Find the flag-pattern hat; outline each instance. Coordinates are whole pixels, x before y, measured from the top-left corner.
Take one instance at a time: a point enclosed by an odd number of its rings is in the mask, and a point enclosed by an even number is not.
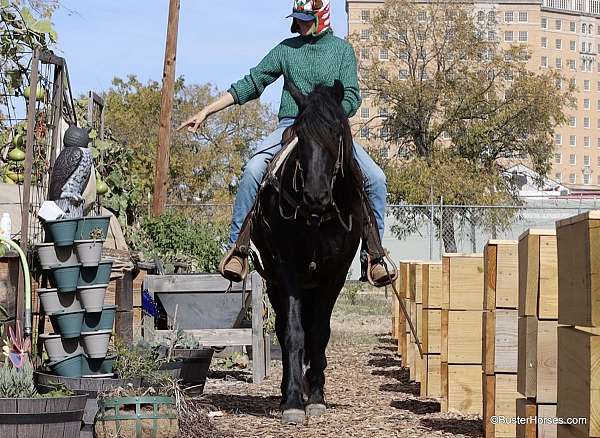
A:
[[[330,0],[294,0],[293,12],[287,18],[291,17],[303,21],[314,21],[315,25],[313,35],[319,35],[331,28],[330,11]],[[299,32],[299,29],[294,20],[291,30],[294,33]]]

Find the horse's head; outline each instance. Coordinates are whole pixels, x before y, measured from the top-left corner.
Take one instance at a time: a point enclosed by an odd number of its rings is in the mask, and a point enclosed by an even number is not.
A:
[[[304,206],[314,220],[318,221],[323,214],[333,203],[333,187],[336,178],[343,173],[347,160],[352,158],[352,138],[347,118],[341,105],[344,95],[344,88],[341,82],[336,80],[332,87],[319,85],[307,96],[303,95],[293,84],[286,84],[287,89],[299,107],[299,115],[293,128],[298,138],[298,159],[303,181],[302,193]]]

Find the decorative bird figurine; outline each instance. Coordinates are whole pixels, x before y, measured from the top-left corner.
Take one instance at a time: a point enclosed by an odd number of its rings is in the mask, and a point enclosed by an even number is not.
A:
[[[83,194],[90,178],[93,165],[93,160],[91,152],[87,146],[90,141],[87,130],[71,125],[64,134],[63,143],[64,147],[55,162],[50,180],[49,199],[65,212],[64,218],[75,218],[82,217],[84,213],[84,199]]]

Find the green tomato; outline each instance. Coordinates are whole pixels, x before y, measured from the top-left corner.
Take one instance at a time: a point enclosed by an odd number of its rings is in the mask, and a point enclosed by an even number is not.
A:
[[[36,91],[36,100],[40,101],[44,100],[46,96],[46,92],[44,88],[42,86],[38,85]],[[29,86],[24,89],[24,93],[25,98],[29,98],[31,94],[31,87]]]
[[[21,161],[25,160],[26,155],[25,152],[18,148],[15,148],[9,152],[8,157],[10,160],[15,161]]]
[[[12,143],[16,148],[20,148],[24,145],[25,141],[25,137],[24,134],[20,133],[17,133],[13,135]]]
[[[109,188],[107,184],[103,181],[102,180],[98,180],[96,184],[96,191],[98,195],[102,195],[108,192]]]

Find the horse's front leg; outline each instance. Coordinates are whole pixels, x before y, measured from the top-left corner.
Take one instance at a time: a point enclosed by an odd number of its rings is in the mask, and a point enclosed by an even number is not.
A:
[[[282,422],[298,424],[304,422],[305,416],[303,397],[303,364],[305,336],[302,324],[301,290],[298,286],[299,282],[291,272],[293,272],[293,266],[282,266],[282,274],[283,295],[281,311],[276,317],[276,323],[283,356],[283,377],[281,386],[282,396]]]

